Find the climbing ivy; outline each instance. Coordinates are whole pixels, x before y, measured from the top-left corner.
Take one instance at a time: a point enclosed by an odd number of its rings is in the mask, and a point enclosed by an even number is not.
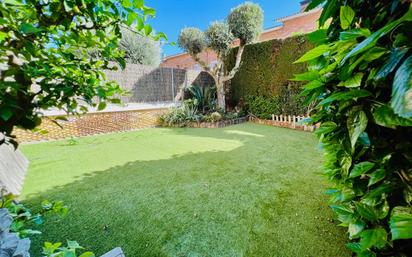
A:
[[[331,198],[331,206],[342,226],[347,227],[350,241],[346,246],[358,256],[408,256],[412,251],[412,61],[412,4],[408,1],[389,0],[373,1],[315,0],[307,7],[310,9],[323,4],[323,11],[319,20],[321,26],[329,26],[308,35],[318,45],[298,59],[297,63],[309,63],[308,71],[294,77],[298,81],[307,81],[302,94],[306,97],[307,103],[317,103],[309,122],[322,124],[316,133],[319,137],[324,150],[324,173],[335,186],[327,191]]]
[[[295,74],[302,72],[306,69],[306,64],[292,64],[296,59],[313,47],[313,44],[307,40],[306,36],[297,36],[282,40],[276,39],[248,45],[245,48],[240,69],[235,76],[230,82],[230,88],[229,90],[231,105],[237,105],[240,99],[245,99],[250,96],[255,97],[264,97],[268,99],[281,94],[282,90],[287,87],[292,88],[298,88],[303,84],[300,82],[296,82],[288,80]],[[233,48],[225,60],[225,67],[230,70],[234,65],[238,48]]]

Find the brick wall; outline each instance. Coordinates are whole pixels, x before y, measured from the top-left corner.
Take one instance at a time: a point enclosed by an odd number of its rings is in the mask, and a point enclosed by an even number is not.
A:
[[[57,120],[52,116],[43,118],[42,123],[35,131],[15,129],[14,133],[17,137],[17,141],[22,142],[26,142],[43,141],[60,139],[92,135],[115,132],[127,131],[132,130],[153,127],[157,125],[157,119],[159,115],[167,111],[169,109],[164,108],[162,109],[152,109],[128,111],[107,112],[95,113],[91,113],[80,116],[68,116],[67,121]]]

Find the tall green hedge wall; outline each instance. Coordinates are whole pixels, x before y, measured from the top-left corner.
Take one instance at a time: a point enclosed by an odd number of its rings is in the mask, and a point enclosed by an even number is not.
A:
[[[281,40],[278,39],[247,45],[242,56],[242,63],[240,69],[230,83],[230,91],[229,93],[231,105],[236,105],[242,97],[244,99],[249,96],[266,96],[268,97],[280,95],[283,87],[300,85],[299,83],[290,81],[294,74],[303,73],[306,69],[306,64],[293,64],[293,62],[314,46],[310,43],[305,35],[301,35]],[[227,69],[231,69],[234,65],[238,48],[233,48],[224,61]]]

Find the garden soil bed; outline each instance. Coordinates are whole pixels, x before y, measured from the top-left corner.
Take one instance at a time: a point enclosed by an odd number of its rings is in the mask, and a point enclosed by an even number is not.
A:
[[[245,116],[247,117],[243,117],[229,120],[224,120],[216,122],[192,122],[187,125],[187,127],[196,128],[221,128],[232,125],[244,123],[249,121],[249,117]]]

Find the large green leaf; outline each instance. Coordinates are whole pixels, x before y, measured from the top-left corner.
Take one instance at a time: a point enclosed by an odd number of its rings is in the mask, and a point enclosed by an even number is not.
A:
[[[365,227],[365,223],[364,222],[360,220],[357,220],[352,223],[350,223],[348,227],[349,237],[352,239],[357,237],[363,231]]]
[[[339,5],[337,2],[337,0],[328,0],[325,5],[321,14],[318,21],[320,26],[326,25],[325,24],[327,20],[335,15],[335,13],[339,13]]]
[[[368,119],[364,111],[362,110],[354,109],[349,113],[347,121],[347,127],[349,132],[349,136],[351,143],[353,149],[360,135],[364,132],[366,128],[368,123]]]
[[[294,78],[290,80],[295,81],[311,81],[319,78],[319,72],[315,70],[310,70],[312,71],[306,71],[308,72],[298,74],[294,74]]]
[[[304,54],[304,55],[294,62],[295,63],[299,63],[306,62],[310,60],[312,60],[321,56],[328,52],[330,49],[330,47],[328,45],[324,44],[319,46],[318,46]]]
[[[385,178],[386,174],[386,173],[385,169],[381,168],[369,174],[369,179],[368,186],[372,186],[373,185]]]
[[[362,162],[355,165],[354,166],[350,173],[350,177],[352,178],[360,176],[364,174],[370,170],[375,166],[375,164],[367,161],[366,162]]]
[[[353,223],[353,217],[354,213],[352,209],[346,205],[331,205],[332,210],[337,214],[338,218],[338,220],[345,224],[350,224],[352,221]]]
[[[401,23],[405,21],[409,21],[412,20],[412,9],[410,9],[404,16],[399,19],[392,22],[386,25],[371,35],[360,43],[354,48],[345,56],[341,62],[341,65],[346,62],[346,60],[353,56],[354,56],[367,50],[374,46],[379,39],[380,38],[390,32]]]
[[[369,91],[362,89],[358,90],[352,90],[344,92],[339,92],[331,94],[330,96],[320,102],[319,105],[323,105],[328,104],[334,101],[344,101],[352,99],[356,100],[356,99],[370,96],[371,94]]]
[[[367,37],[371,35],[371,33],[369,29],[362,28],[360,29],[354,29],[340,32],[339,37],[340,40],[343,41],[352,40],[356,39],[360,37]]]
[[[396,72],[392,87],[392,93],[391,106],[396,114],[404,118],[412,118],[412,55],[406,59]]]
[[[384,248],[387,243],[387,233],[385,229],[383,228],[374,228],[376,229],[372,229],[364,230],[360,235],[361,238],[360,241],[361,248],[365,250],[370,248],[373,246],[379,248]]]
[[[390,219],[390,227],[392,236],[392,240],[404,239],[408,239],[412,238],[412,207],[410,207],[396,206],[392,211]]]
[[[324,134],[330,133],[330,132],[334,131],[337,127],[336,123],[332,122],[324,122],[326,123],[322,123],[320,127],[314,132],[319,135]]]
[[[350,6],[341,6],[340,11],[340,24],[342,28],[342,29],[347,30],[345,29],[349,28],[352,23],[355,16],[355,12],[353,10]]]
[[[395,48],[391,50],[391,53],[389,58],[382,67],[376,74],[377,75],[373,78],[377,80],[382,79],[389,75],[396,67],[403,58],[406,53],[407,53],[409,49],[407,48]]]
[[[319,29],[315,31],[308,34],[307,36],[310,42],[314,43],[315,44],[322,44],[326,42],[328,38],[327,35],[327,30],[325,29]]]
[[[405,118],[401,117],[395,113],[393,109],[387,105],[381,105],[374,110],[372,114],[375,122],[378,125],[390,128],[395,128],[398,126],[412,126],[412,118]]]
[[[370,206],[363,203],[355,203],[356,208],[356,212],[362,217],[370,221],[374,221],[378,219],[378,215],[374,209],[374,208]]]
[[[338,86],[341,86],[349,88],[360,87],[362,80],[364,74],[362,73],[356,73],[356,74],[352,76],[348,79],[339,83]]]
[[[32,24],[26,23],[22,23],[20,27],[20,31],[25,34],[32,34],[37,33],[42,31],[42,29],[36,27]]]
[[[94,253],[90,252],[85,252],[78,257],[95,257]]]

